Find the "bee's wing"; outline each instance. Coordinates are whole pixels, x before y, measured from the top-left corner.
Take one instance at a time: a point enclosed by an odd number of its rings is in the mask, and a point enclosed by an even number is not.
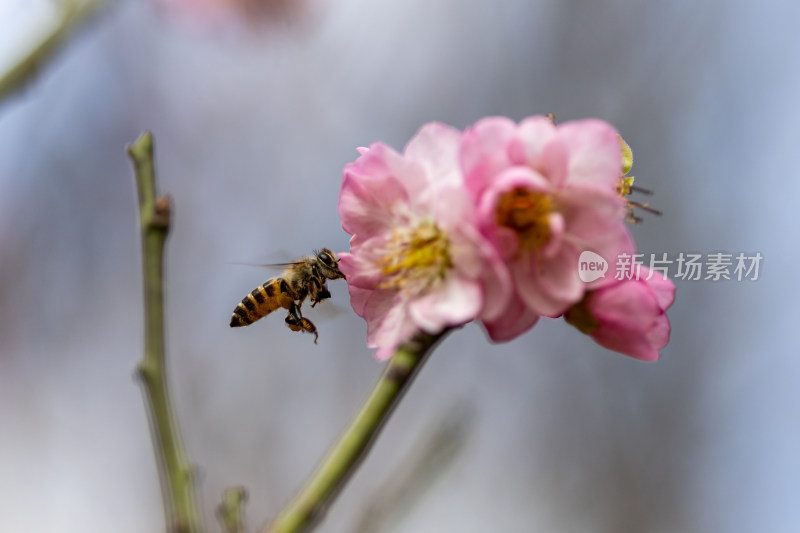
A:
[[[348,314],[348,310],[340,303],[327,300],[321,302],[314,307],[304,305],[302,309],[304,316],[308,316],[313,319],[314,317],[321,318],[325,320],[330,320],[341,317]]]
[[[264,264],[252,263],[247,263],[237,262],[229,263],[234,265],[247,266],[261,268],[271,270],[284,270],[289,267],[295,265],[303,263],[303,261],[292,261],[294,262],[282,263],[268,263]]]

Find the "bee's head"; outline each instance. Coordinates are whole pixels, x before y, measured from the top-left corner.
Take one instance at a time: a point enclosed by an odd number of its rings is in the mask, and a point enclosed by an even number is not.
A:
[[[324,248],[315,252],[317,263],[320,272],[326,279],[332,279],[345,278],[345,275],[339,270],[338,265],[339,260],[335,253],[329,249]]]

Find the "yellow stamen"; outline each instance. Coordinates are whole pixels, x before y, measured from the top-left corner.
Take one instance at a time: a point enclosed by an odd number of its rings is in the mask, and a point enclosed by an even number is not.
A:
[[[497,224],[510,228],[516,232],[521,247],[529,251],[533,251],[543,246],[550,240],[551,234],[549,224],[549,214],[554,210],[550,196],[522,188],[516,188],[502,195],[497,205]]]
[[[415,226],[396,230],[387,244],[387,250],[378,264],[386,278],[378,287],[385,289],[404,290],[417,294],[428,291],[446,277],[447,273],[453,266],[449,251],[449,239],[432,221],[424,220]]]
[[[634,176],[626,177],[628,176],[623,176],[618,183],[617,188],[617,192],[622,196],[628,196],[631,192],[631,188],[634,182]]]

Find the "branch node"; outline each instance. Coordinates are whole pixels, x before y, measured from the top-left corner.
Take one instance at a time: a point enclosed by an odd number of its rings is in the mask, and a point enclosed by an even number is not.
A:
[[[144,383],[148,380],[148,376],[152,373],[148,369],[146,364],[144,360],[140,360],[136,365],[134,372],[134,377]]]
[[[245,487],[241,486],[227,488],[224,492],[221,503],[216,507],[216,515],[225,533],[241,533],[244,529],[244,507],[249,497],[248,493]]]

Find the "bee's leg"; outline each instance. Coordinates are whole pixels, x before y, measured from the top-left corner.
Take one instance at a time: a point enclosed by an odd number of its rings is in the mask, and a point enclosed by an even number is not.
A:
[[[317,292],[317,297],[311,301],[311,307],[313,307],[319,303],[323,300],[326,300],[331,297],[331,293],[328,289],[327,285],[323,283],[321,288]]]
[[[304,317],[301,314],[299,306],[294,302],[293,302],[285,319],[285,323],[289,326],[292,331],[300,331],[304,328],[302,326]]]
[[[316,304],[325,299],[329,299],[331,297],[331,293],[325,288],[318,293],[318,298],[312,302],[311,308],[312,307],[313,308]]]
[[[293,303],[285,320],[285,322],[292,331],[304,331],[315,335],[314,343],[316,344],[318,339],[318,334],[315,325],[301,314],[299,306],[295,303]]]
[[[309,292],[311,299],[312,303],[311,307],[313,308],[316,304],[322,301],[331,297],[331,293],[329,291],[325,282],[320,284],[314,279],[313,282],[309,284],[310,288]]]
[[[309,298],[312,303],[312,308],[318,301],[319,297],[319,293],[321,289],[321,285],[316,277],[310,277],[308,284],[308,292]]]

